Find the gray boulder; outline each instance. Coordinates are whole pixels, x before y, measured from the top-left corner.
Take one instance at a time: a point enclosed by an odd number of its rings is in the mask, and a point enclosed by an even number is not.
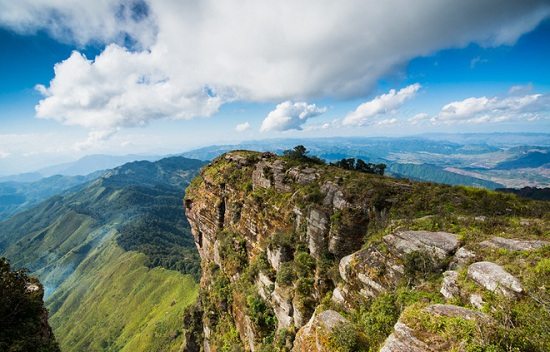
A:
[[[456,235],[450,233],[444,232],[414,231],[402,231],[385,236],[384,240],[397,256],[402,256],[414,251],[421,251],[433,254],[436,259],[443,259],[458,250],[459,242]]]
[[[512,251],[526,251],[538,249],[548,245],[550,245],[550,241],[534,240],[520,240],[510,239],[499,237],[493,237],[489,240],[487,240],[480,243],[480,246],[484,247],[502,249],[506,249]]]
[[[507,297],[512,298],[524,291],[519,280],[515,277],[503,269],[500,265],[490,262],[477,262],[472,264],[468,268],[468,276],[478,284],[491,292],[499,293]]]

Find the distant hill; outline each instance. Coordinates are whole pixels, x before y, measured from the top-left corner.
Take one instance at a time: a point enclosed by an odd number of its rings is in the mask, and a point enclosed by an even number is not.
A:
[[[388,171],[396,177],[409,178],[413,180],[426,181],[454,185],[460,185],[482,187],[490,189],[494,189],[499,187],[503,187],[503,185],[498,183],[469,176],[457,174],[443,169],[434,165],[424,164],[396,164],[389,164]]]
[[[46,177],[54,175],[65,175],[69,176],[86,175],[99,170],[111,169],[129,162],[140,160],[155,161],[161,158],[160,156],[127,155],[118,156],[116,155],[103,155],[99,154],[97,155],[89,155],[81,158],[75,161],[51,166],[39,170],[36,172]]]
[[[101,175],[100,171],[84,176],[67,176],[55,175],[32,182],[0,182],[0,221],[20,211],[27,209],[52,196],[63,192],[76,186],[94,179]]]
[[[181,157],[171,157],[154,162],[135,161],[108,171],[96,179],[80,185],[63,194],[57,195],[0,223],[0,255],[7,256],[15,268],[26,267],[39,277],[45,288],[47,306],[50,311],[50,323],[63,351],[117,350],[124,351],[147,350],[173,350],[182,343],[181,319],[186,306],[196,299],[199,268],[198,255],[182,208],[183,191],[205,162]]]
[[[545,150],[543,151],[530,151],[513,159],[504,161],[498,164],[495,168],[496,169],[506,170],[522,168],[534,168],[543,167],[550,168],[550,152]]]

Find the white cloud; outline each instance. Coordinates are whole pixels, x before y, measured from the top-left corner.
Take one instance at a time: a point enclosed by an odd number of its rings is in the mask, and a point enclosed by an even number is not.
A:
[[[513,95],[522,94],[526,94],[532,91],[533,89],[533,84],[531,83],[529,83],[525,85],[515,85],[511,87],[510,88],[508,91],[509,94]]]
[[[243,132],[250,129],[251,126],[249,122],[246,122],[238,124],[237,125],[235,128],[236,131],[239,132]]]
[[[343,123],[345,125],[352,125],[361,126],[369,123],[372,118],[386,114],[394,111],[404,104],[405,101],[413,97],[420,88],[420,84],[416,83],[399,90],[391,89],[388,93],[377,96],[373,99],[358,106],[355,111],[351,112],[344,118]]]
[[[472,123],[474,124],[492,122],[501,122],[513,120],[525,120],[530,121],[550,116],[550,96],[539,94],[530,94],[532,95],[516,96],[503,98],[495,97],[490,98],[484,97],[472,97],[459,101],[452,102],[443,106],[440,112],[431,121],[434,123],[444,123],[448,124],[457,123]]]
[[[324,97],[358,97],[367,95],[379,79],[415,57],[429,54],[440,49],[465,46],[473,42],[486,46],[513,44],[521,34],[531,30],[550,13],[550,6],[546,0],[507,1],[499,0],[474,1],[430,0],[417,1],[413,7],[408,0],[378,1],[283,0],[267,3],[251,0],[241,1],[237,7],[233,2],[209,0],[198,1],[150,0],[107,0],[97,1],[63,0],[0,0],[0,25],[25,33],[46,29],[57,38],[83,45],[90,42],[123,45],[135,41],[130,47],[141,51],[129,52],[116,45],[110,45],[94,60],[86,60],[77,53],[57,65],[54,79],[46,86],[39,86],[44,98],[37,107],[37,116],[98,130],[124,126],[138,126],[154,119],[169,117],[182,118],[211,115],[224,103],[234,100],[255,101],[280,101],[292,99],[314,99]]]
[[[419,113],[415,115],[407,120],[409,122],[414,125],[421,123],[429,119],[429,114],[425,113]]]
[[[262,123],[260,130],[261,132],[274,131],[283,131],[295,129],[298,130],[302,129],[302,125],[309,119],[322,114],[328,110],[324,107],[318,107],[314,104],[308,104],[305,102],[296,102],[286,101],[277,105],[275,109],[269,113]]]
[[[484,59],[479,56],[475,56],[477,57],[472,58],[470,62],[470,68],[473,69],[474,69],[477,65],[486,63],[489,61],[486,59]]]
[[[398,119],[396,118],[391,118],[389,119],[385,119],[381,120],[376,123],[377,126],[387,126],[394,125],[398,123]]]
[[[109,0],[93,1],[71,0],[20,0],[16,1],[8,0],[0,0],[0,26],[4,26],[23,34],[32,34],[39,30],[47,31],[53,37],[64,42],[72,42],[82,46],[89,43],[110,43],[115,42],[123,44],[128,42],[129,36],[139,47],[145,47],[154,43],[157,27],[153,16],[148,16],[150,9],[149,5],[144,0]]]
[[[3,150],[0,149],[0,159],[4,159],[10,156],[11,154],[10,152]]]
[[[116,129],[109,130],[97,130],[89,132],[86,140],[82,142],[76,143],[73,148],[77,151],[81,151],[91,149],[98,146],[101,143],[108,140],[110,138],[116,133]]]

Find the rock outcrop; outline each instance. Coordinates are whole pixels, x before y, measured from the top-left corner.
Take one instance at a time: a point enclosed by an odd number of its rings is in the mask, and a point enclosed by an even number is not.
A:
[[[186,192],[185,209],[200,256],[202,269],[200,303],[202,314],[203,350],[215,352],[222,349],[256,351],[266,348],[267,343],[275,351],[331,351],[335,329],[341,325],[346,327],[345,346],[340,346],[343,351],[370,349],[383,345],[382,351],[433,351],[445,349],[442,335],[427,328],[441,325],[437,320],[425,326],[421,319],[460,319],[477,324],[471,331],[482,332],[490,318],[479,312],[461,306],[482,308],[486,304],[488,291],[512,297],[520,296],[525,289],[519,280],[496,263],[485,261],[488,251],[476,241],[476,233],[468,233],[473,218],[477,226],[488,227],[496,214],[508,214],[512,211],[521,216],[532,218],[544,213],[543,208],[517,206],[503,195],[450,187],[424,184],[349,171],[307,160],[281,158],[271,153],[237,151],[223,155],[212,162],[191,185]],[[384,335],[375,337],[361,335],[370,323],[380,325]],[[541,248],[543,240],[527,243],[505,242],[509,248]],[[477,206],[479,197],[488,197],[492,208],[480,214]],[[456,305],[436,305],[446,300]],[[371,315],[370,309],[381,309]],[[545,224],[539,220],[533,226]]]

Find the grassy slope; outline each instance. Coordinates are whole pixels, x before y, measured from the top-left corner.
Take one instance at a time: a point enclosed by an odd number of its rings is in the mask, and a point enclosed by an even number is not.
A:
[[[142,253],[124,251],[110,238],[95,250],[79,267],[71,278],[65,282],[47,302],[48,307],[51,311],[50,321],[63,351],[95,351],[99,350],[118,351],[177,351],[182,344],[181,323],[184,308],[196,300],[198,287],[191,276],[160,268],[148,269],[145,264],[146,258]]]

